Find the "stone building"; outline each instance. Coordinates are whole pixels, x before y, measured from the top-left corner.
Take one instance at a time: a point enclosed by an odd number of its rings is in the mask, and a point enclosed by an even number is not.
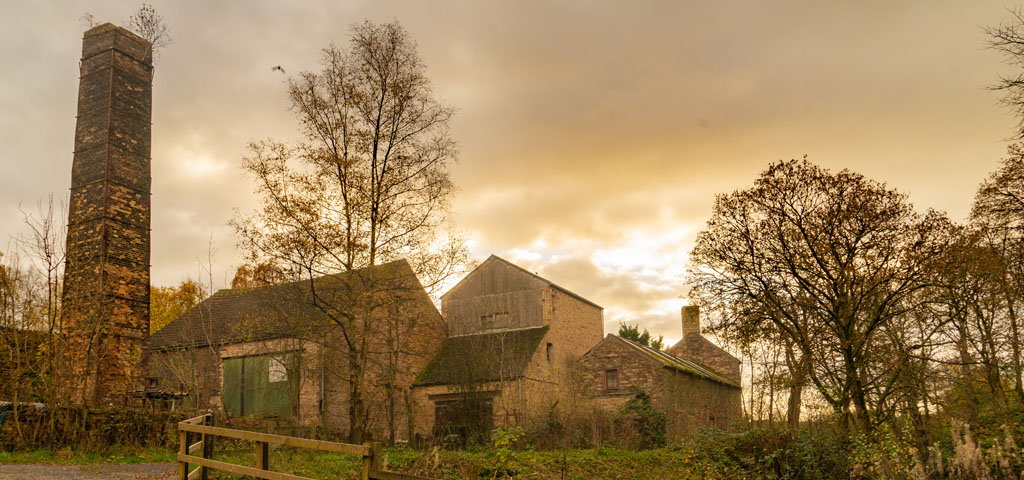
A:
[[[707,366],[738,384],[742,381],[740,369],[741,361],[703,336],[701,332],[699,313],[699,306],[684,306],[681,311],[682,317],[682,330],[683,336],[679,341],[666,351],[670,354],[702,364]]]
[[[668,351],[657,350],[623,338],[610,334],[582,357],[577,363],[577,371],[583,382],[585,392],[597,408],[608,411],[616,410],[641,391],[650,396],[652,405],[668,417],[668,438],[677,439],[698,429],[713,426],[725,429],[742,418],[739,361],[706,339],[691,341],[701,346],[683,351],[687,356],[681,356],[677,353],[688,336],[700,336],[696,307],[684,307],[683,313],[685,337]],[[712,365],[725,366],[724,371]]]
[[[438,352],[417,379],[413,389],[413,403],[416,435],[423,438],[455,434],[465,436],[482,433],[495,426],[529,425],[554,406],[570,381],[573,363],[603,337],[603,309],[596,304],[501,258],[493,255],[442,296],[442,311],[448,326],[448,336]]]
[[[71,382],[69,396],[75,402],[97,405],[123,402],[124,394],[141,387],[145,369],[144,347],[149,330],[151,160],[150,156],[152,51],[150,43],[122,28],[107,23],[90,29],[84,33],[67,234],[66,263],[63,295],[64,329],[67,339],[63,368]]]
[[[333,432],[348,433],[353,415],[368,424],[367,435],[378,439],[401,440],[409,438],[410,388],[415,378],[444,339],[444,324],[438,312],[405,259],[390,263],[320,278],[244,290],[220,290],[154,334],[150,340],[151,374],[159,389],[187,391],[199,408],[209,408],[230,418],[256,415],[273,418],[290,425],[319,426]],[[361,386],[358,404],[353,405],[350,383],[354,378]],[[355,371],[365,373],[358,378],[350,374]],[[363,367],[352,369],[352,362]]]

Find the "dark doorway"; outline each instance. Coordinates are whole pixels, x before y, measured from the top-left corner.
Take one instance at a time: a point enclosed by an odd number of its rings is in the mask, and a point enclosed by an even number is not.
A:
[[[435,412],[435,422],[433,433],[435,440],[461,447],[486,443],[489,434],[493,427],[493,394],[473,394],[441,398],[434,400]]]

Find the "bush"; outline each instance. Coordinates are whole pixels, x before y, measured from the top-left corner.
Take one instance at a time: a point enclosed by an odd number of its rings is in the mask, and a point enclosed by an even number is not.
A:
[[[696,463],[709,466],[722,477],[743,478],[792,479],[818,479],[849,478],[848,446],[840,433],[829,425],[812,425],[793,431],[781,430],[773,428],[754,428],[744,432],[735,434],[714,430],[704,430],[688,439],[678,448],[690,450]]]
[[[645,392],[638,392],[635,396],[623,405],[619,410],[616,423],[629,427],[636,436],[636,448],[643,449],[662,447],[666,445],[667,416],[653,407],[650,402],[650,398]]]
[[[60,407],[43,411],[30,417],[21,418],[16,422],[10,418],[0,429],[0,450],[15,451],[24,451],[43,447],[57,449],[68,447],[73,449],[100,452],[116,446],[153,447],[176,445],[176,423],[184,419],[184,414],[152,411],[143,409],[113,408],[90,410],[78,407]]]

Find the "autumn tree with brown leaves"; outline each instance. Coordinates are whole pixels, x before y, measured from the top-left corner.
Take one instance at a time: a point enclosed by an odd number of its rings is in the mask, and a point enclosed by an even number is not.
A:
[[[166,287],[150,286],[150,333],[156,332],[203,300],[204,293],[202,288],[196,281],[186,280],[179,285]]]
[[[749,335],[770,327],[800,354],[795,363],[806,362],[808,379],[841,420],[842,426],[869,433],[888,416],[898,357],[881,354],[892,350],[886,330],[913,308],[915,294],[929,285],[928,269],[941,253],[939,234],[948,222],[939,214],[918,215],[903,195],[851,171],[830,172],[805,160],[773,163],[750,188],[718,196],[706,229],[699,234],[691,258],[690,280],[694,288],[692,295],[709,309],[718,312],[719,330]]]

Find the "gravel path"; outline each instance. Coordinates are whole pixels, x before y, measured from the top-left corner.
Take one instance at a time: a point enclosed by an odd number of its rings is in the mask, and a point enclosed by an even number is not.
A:
[[[95,480],[106,479],[129,480],[169,480],[175,478],[175,463],[144,463],[142,464],[130,464],[112,465],[104,464],[82,465],[57,465],[35,464],[0,465],[0,480]]]

